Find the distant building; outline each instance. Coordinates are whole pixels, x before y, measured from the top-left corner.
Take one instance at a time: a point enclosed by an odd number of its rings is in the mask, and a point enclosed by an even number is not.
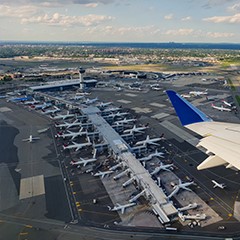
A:
[[[33,91],[43,91],[41,92],[48,91],[62,91],[74,88],[80,87],[80,83],[79,79],[75,79],[73,80],[68,80],[49,82],[43,85],[33,86],[29,88]],[[86,89],[92,88],[96,86],[97,82],[98,81],[94,79],[90,79],[88,80],[83,80],[85,88]]]

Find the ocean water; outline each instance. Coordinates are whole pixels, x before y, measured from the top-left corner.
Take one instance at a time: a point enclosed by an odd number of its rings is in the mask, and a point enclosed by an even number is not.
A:
[[[0,45],[8,44],[17,45],[26,45],[30,44],[33,45],[51,45],[72,46],[84,46],[104,48],[104,47],[109,48],[107,47],[126,48],[139,48],[160,49],[223,49],[236,50],[240,50],[240,43],[179,43],[175,42],[159,43],[134,43],[128,42],[130,43],[124,42],[30,42],[4,41],[0,41]]]

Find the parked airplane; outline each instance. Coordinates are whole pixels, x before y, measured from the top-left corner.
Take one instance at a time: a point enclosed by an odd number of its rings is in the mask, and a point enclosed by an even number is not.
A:
[[[240,163],[239,159],[240,155],[240,125],[232,123],[214,121],[175,92],[171,90],[168,90],[167,93],[183,126],[204,137],[200,141],[197,146],[201,146],[207,150],[207,152],[212,154],[198,166],[197,169],[200,170],[223,165],[226,165],[227,168],[235,168],[240,170]]]
[[[168,197],[169,200],[173,195],[177,194],[180,189],[183,189],[189,191],[193,191],[189,188],[187,187],[194,184],[194,183],[193,181],[189,182],[182,183],[181,179],[179,179],[179,184],[174,186],[173,189],[174,189]]]
[[[103,171],[105,172],[100,171],[94,174],[94,176],[101,176],[101,178],[105,178],[104,177],[109,175],[110,174],[114,172],[113,170],[109,170],[107,171]]]
[[[35,140],[39,140],[41,138],[39,137],[34,137],[31,135],[30,134],[29,138],[25,139],[22,139],[22,141],[29,142],[31,143],[35,141]]]
[[[136,125],[134,125],[133,128],[124,130],[124,133],[128,133],[132,134],[136,132],[137,133],[144,133],[143,130],[144,130],[148,128],[149,128],[148,125],[141,127],[136,127]]]
[[[34,108],[36,110],[44,109],[52,106],[52,104],[50,103],[42,103],[44,104],[40,104],[34,105],[35,104],[31,105],[31,108]]]
[[[219,187],[218,188],[224,189],[226,186],[224,183],[218,183],[217,181],[213,180],[211,180],[214,185],[213,188]]]
[[[208,90],[207,89],[204,91],[191,91],[190,90],[189,95],[199,96],[203,95],[207,95],[208,94]]]
[[[56,120],[60,120],[59,119],[65,120],[65,119],[74,117],[76,114],[70,114],[68,110],[67,114],[59,114],[55,116],[49,118]]]
[[[87,131],[83,132],[83,127],[81,127],[78,132],[74,132],[67,130],[67,133],[63,133],[61,132],[57,133],[57,137],[62,137],[63,139],[66,138],[71,137],[71,141],[72,140],[77,137],[80,136],[87,134]]]
[[[109,205],[108,207],[109,211],[119,211],[120,210],[122,215],[123,213],[124,215],[126,208],[127,208],[135,206],[136,204],[134,201],[133,203],[129,203],[124,205],[121,205],[117,203],[116,206],[115,205],[112,209]]]
[[[137,159],[140,161],[148,161],[152,159],[154,157],[159,157],[164,158],[163,154],[164,156],[164,153],[162,152],[158,152],[157,148],[156,151],[153,153],[145,157]]]
[[[181,94],[182,97],[187,98],[191,98],[191,95],[189,94]]]
[[[49,127],[45,128],[37,130],[37,131],[39,134],[47,132],[49,129]]]
[[[87,105],[95,103],[97,100],[98,102],[98,97],[97,97],[93,99],[91,99],[87,98],[84,102],[83,100],[83,104],[87,104]]]
[[[52,109],[46,110],[42,109],[42,113],[48,115],[48,114],[52,114],[60,111],[60,109],[58,107],[54,106],[54,109]]]
[[[61,124],[55,123],[55,127],[58,128],[67,128],[67,129],[72,127],[75,126],[80,126],[83,124],[77,120],[79,119],[76,119],[75,121],[71,123],[65,122]]]
[[[125,118],[122,120],[115,121],[115,124],[119,125],[131,123],[136,121],[136,119],[129,119]]]
[[[234,102],[233,104],[233,102],[230,103],[225,100],[222,100],[222,101],[226,106],[233,107]]]
[[[112,102],[102,102],[98,104],[97,107],[102,108],[104,108],[112,104]]]
[[[105,109],[101,112],[106,113],[111,112],[115,112],[121,110],[121,107],[113,107]]]
[[[161,162],[159,167],[157,167],[153,170],[154,171],[150,173],[150,175],[154,175],[159,173],[161,170],[168,171],[170,172],[173,166],[173,164],[164,164]]]
[[[213,106],[211,107],[220,111],[228,111],[228,112],[232,111],[232,109],[221,106],[222,107],[217,106],[213,104],[210,106]]]
[[[96,162],[97,161],[96,156],[96,149],[93,155],[93,158],[87,159],[80,158],[80,159],[81,160],[77,161],[72,160],[70,163],[72,165],[79,165],[83,164],[81,165],[85,166],[90,163]]]
[[[69,145],[63,145],[63,148],[64,150],[69,149],[77,149],[74,151],[77,151],[82,148],[87,146],[91,146],[92,144],[89,138],[90,137],[87,137],[88,141],[84,143],[77,143],[72,141],[73,144]]]
[[[130,114],[126,112],[118,112],[116,113],[112,113],[106,116],[108,118],[112,118],[124,116]]]
[[[32,105],[37,104],[41,101],[35,100],[34,97],[32,101],[28,101],[24,102],[24,105]]]
[[[164,138],[161,137],[157,138],[152,138],[151,140],[148,134],[147,137],[145,140],[139,141],[134,145],[145,145],[145,146],[149,144],[150,145],[155,145],[159,146],[161,144],[155,143],[160,141]]]

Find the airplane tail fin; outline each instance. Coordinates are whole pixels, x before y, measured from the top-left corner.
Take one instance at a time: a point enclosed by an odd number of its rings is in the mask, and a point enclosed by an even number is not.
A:
[[[166,92],[181,122],[183,126],[190,124],[199,122],[212,121],[212,119],[195,107],[189,102],[183,98],[173,90],[167,90]]]

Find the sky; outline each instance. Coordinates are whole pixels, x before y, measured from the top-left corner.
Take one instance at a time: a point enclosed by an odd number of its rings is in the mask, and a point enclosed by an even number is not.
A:
[[[231,43],[240,43],[240,0],[48,0],[44,1],[34,0],[0,0],[0,40],[23,41],[53,41],[76,42],[184,42]]]

